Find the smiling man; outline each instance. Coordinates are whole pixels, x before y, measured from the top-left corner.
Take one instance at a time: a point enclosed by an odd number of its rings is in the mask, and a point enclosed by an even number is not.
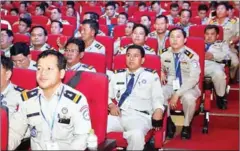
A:
[[[37,66],[36,79],[39,86],[29,91],[24,91],[22,94],[23,103],[19,107],[18,112],[14,113],[10,121],[9,132],[9,140],[8,149],[13,150],[17,148],[25,134],[27,129],[29,128],[31,133],[31,150],[86,150],[88,133],[91,128],[91,124],[89,116],[89,110],[86,97],[78,91],[62,83],[62,80],[65,75],[66,61],[63,55],[59,52],[50,50],[46,50],[39,55],[37,62]]]
[[[143,150],[145,143],[145,136],[149,130],[153,128],[157,131],[161,127],[164,109],[163,105],[164,101],[160,80],[158,74],[153,70],[141,67],[145,59],[145,52],[143,47],[136,45],[132,45],[127,48],[126,55],[126,64],[127,68],[122,70],[117,70],[113,76],[112,74],[111,80],[109,86],[109,101],[108,103],[110,114],[108,117],[108,121],[107,132],[123,132],[123,136],[128,142],[127,150]],[[112,103],[112,99],[117,100],[117,104]]]

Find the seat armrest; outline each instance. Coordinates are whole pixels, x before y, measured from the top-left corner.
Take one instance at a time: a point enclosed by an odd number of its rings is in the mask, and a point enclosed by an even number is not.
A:
[[[116,148],[117,144],[116,146],[116,140],[112,139],[106,139],[105,141],[99,144],[98,145],[98,149],[96,150],[101,151],[111,151]],[[86,151],[89,151],[87,148]]]

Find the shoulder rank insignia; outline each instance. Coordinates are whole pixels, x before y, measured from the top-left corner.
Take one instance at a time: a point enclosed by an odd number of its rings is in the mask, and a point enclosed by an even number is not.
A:
[[[96,48],[101,49],[103,47],[101,45],[97,43],[96,45],[95,43],[95,46]]]
[[[159,54],[163,54],[163,53],[168,51],[168,49],[166,48],[162,49],[160,49],[159,52]]]
[[[195,55],[190,52],[191,51],[186,50],[184,52],[190,59]]]
[[[38,95],[38,89],[34,89],[29,91],[25,90],[23,91],[21,95],[23,101],[26,101],[31,98]]]
[[[118,73],[125,72],[127,70],[125,69],[118,69],[120,70],[115,70],[114,73]]]
[[[71,91],[67,90],[66,90],[64,94],[64,96],[72,101],[77,104],[78,104],[82,96]]]
[[[18,86],[14,86],[14,89],[17,91],[21,92],[25,90],[25,89],[22,88]]]
[[[230,18],[230,22],[233,24],[235,24],[237,20],[233,18],[231,20]]]
[[[81,66],[85,68],[92,69],[94,67],[89,65],[84,64]]]
[[[155,70],[148,68],[144,68],[144,70],[152,73],[156,73],[156,70]]]

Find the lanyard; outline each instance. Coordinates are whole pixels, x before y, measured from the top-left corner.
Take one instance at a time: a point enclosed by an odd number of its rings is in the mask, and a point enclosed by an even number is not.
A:
[[[64,87],[63,87],[58,100],[57,104],[52,117],[52,122],[51,123],[47,120],[45,115],[44,114],[42,110],[41,99],[41,95],[39,95],[39,98],[40,110],[45,122],[46,122],[50,129],[51,133],[51,140],[52,138],[52,133],[54,125],[55,120],[56,112],[57,109],[63,93],[64,91]]]
[[[78,70],[82,65],[81,64],[75,69],[74,70],[74,71],[78,71]]]
[[[135,83],[132,89],[134,89],[134,87],[135,87],[137,83],[141,73],[140,72]],[[128,73],[126,76],[126,87],[128,83]]]

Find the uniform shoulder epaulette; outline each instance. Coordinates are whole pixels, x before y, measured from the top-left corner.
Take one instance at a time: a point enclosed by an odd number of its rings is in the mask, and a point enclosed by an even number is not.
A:
[[[146,45],[145,45],[143,46],[145,50],[152,51],[153,51],[155,50],[150,47]]]
[[[163,54],[163,53],[168,51],[168,48],[163,48],[165,49],[160,49],[159,52],[159,54]]]
[[[211,19],[210,22],[210,24],[212,24],[216,22],[216,19]]]
[[[231,18],[230,21],[233,25],[234,24],[238,21],[234,18]]]
[[[35,64],[33,64],[34,67],[38,67],[37,66],[36,62]]]
[[[80,94],[76,94],[76,93],[69,90],[67,90],[64,92],[64,96],[72,101],[77,104],[78,104],[82,97]]]
[[[96,48],[101,49],[102,47],[103,46],[98,43],[96,43],[95,46]]]
[[[216,43],[220,43],[225,42],[221,40],[217,40],[217,41],[214,42]]]
[[[21,95],[23,101],[26,101],[31,98],[38,95],[38,89],[34,89],[29,91],[25,90],[23,91]]]
[[[22,88],[18,86],[14,86],[14,89],[17,91],[21,92],[25,90],[25,89]]]
[[[120,70],[115,70],[114,73],[118,73],[125,72],[127,70],[125,69],[118,69]]]
[[[148,35],[151,36],[155,36],[155,32],[152,32]]]
[[[156,73],[156,70],[155,70],[148,68],[144,68],[144,70],[152,73]]]
[[[190,52],[190,51],[185,49],[184,53],[191,59],[194,55],[194,54]]]
[[[93,66],[85,64],[84,64],[81,66],[88,69],[92,69],[93,67]]]

